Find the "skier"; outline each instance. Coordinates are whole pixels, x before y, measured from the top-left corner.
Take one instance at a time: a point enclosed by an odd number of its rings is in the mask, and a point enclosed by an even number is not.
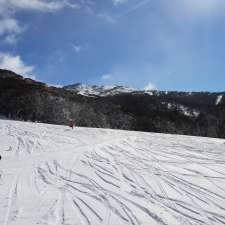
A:
[[[73,129],[75,126],[75,121],[72,119],[70,119],[69,126],[70,127]]]

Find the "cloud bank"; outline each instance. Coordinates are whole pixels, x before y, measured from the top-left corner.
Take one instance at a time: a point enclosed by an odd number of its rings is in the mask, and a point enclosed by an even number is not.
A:
[[[30,10],[44,12],[52,12],[60,10],[66,7],[77,7],[77,5],[76,4],[72,4],[70,1],[66,0],[54,0],[50,1],[44,0],[0,0],[0,5],[1,11],[5,13],[8,12],[8,13],[12,10],[16,11],[21,10]]]
[[[0,52],[0,68],[2,69],[6,69],[14,72],[24,76],[27,77],[35,78],[35,76],[29,76],[34,72],[34,68],[33,66],[29,66],[24,63],[19,55],[15,55],[15,56],[8,53],[4,53]]]
[[[23,26],[21,26],[15,16],[15,13],[19,11],[35,11],[44,13],[51,12],[55,12],[61,10],[66,7],[75,8],[79,6],[70,2],[72,1],[66,0],[50,0],[52,1],[44,0],[0,0],[0,37],[2,37],[5,42],[9,44],[15,44],[19,38],[19,37],[23,32],[25,30]]]
[[[156,90],[157,89],[156,85],[150,82],[144,87],[145,92],[146,91]]]
[[[113,75],[112,77],[112,74],[106,74],[102,75],[102,80],[108,80],[112,79]]]

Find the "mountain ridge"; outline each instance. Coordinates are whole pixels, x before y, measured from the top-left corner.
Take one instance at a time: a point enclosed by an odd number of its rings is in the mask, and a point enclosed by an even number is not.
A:
[[[62,87],[67,90],[72,91],[79,94],[87,96],[100,96],[102,97],[107,96],[120,94],[125,93],[131,93],[135,91],[137,91],[136,90],[130,87],[128,87],[120,85],[89,85],[80,83],[76,83],[71,85],[66,86]]]
[[[77,125],[87,127],[94,127],[142,131],[203,136],[225,138],[225,92],[220,92],[211,93],[209,92],[196,92],[140,91],[120,92],[116,87],[117,92],[101,96],[95,95],[90,96],[81,89],[78,92],[70,91],[65,88],[58,88],[20,76],[12,72],[5,70],[0,70],[0,114],[4,115],[9,118],[20,120],[41,121],[39,122],[58,124],[67,124],[70,118],[75,119]],[[103,89],[111,92],[114,87],[110,88],[100,87]]]
[[[78,82],[70,85],[62,86],[63,89],[67,90],[72,91],[78,94],[88,96],[98,96],[102,97],[107,96],[121,94],[126,93],[141,94],[158,95],[163,94],[167,95],[169,93],[179,93],[185,95],[192,95],[198,93],[211,94],[215,94],[219,95],[216,97],[220,97],[219,101],[215,101],[218,103],[221,101],[225,94],[225,90],[224,92],[220,91],[220,92],[199,91],[182,91],[170,90],[172,91],[158,90],[155,89],[151,90],[142,90],[133,88],[128,86],[118,85],[93,85],[81,83]],[[115,92],[111,91],[115,90]]]

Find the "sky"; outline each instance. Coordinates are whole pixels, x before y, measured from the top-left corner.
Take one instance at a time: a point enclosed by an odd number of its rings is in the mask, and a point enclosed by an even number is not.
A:
[[[225,0],[48,0],[0,0],[0,68],[8,69],[25,76],[54,85],[66,85],[76,83],[103,85],[124,85],[139,89],[147,89],[189,91],[225,91]]]

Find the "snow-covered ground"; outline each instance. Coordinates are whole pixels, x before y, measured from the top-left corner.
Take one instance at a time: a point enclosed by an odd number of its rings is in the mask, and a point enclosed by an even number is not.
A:
[[[113,130],[78,128],[72,130],[67,127],[33,123],[29,123],[0,120],[0,153],[2,157],[0,164],[0,225],[7,225],[129,225],[183,225],[196,224],[206,225],[225,224],[225,140],[202,138]]]

